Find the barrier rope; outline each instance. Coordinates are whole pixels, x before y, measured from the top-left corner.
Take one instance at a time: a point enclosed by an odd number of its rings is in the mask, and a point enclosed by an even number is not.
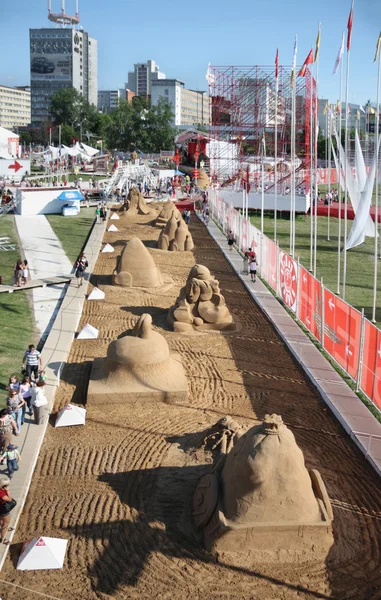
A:
[[[42,596],[51,600],[63,600],[60,598],[54,597],[25,587],[3,580],[0,579],[0,583],[1,583],[21,589],[25,591],[31,592],[38,595]]]

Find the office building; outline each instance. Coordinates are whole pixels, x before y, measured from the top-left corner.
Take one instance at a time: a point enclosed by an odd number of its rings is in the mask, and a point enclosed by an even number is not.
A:
[[[113,110],[117,108],[119,101],[121,98],[125,99],[123,93],[125,91],[117,89],[119,90],[102,90],[98,91],[98,110],[103,113],[108,113]]]
[[[89,103],[98,106],[97,45],[97,40],[91,37],[85,31],[69,27],[67,28],[47,28],[30,30],[30,61],[31,83],[31,121],[33,126],[39,126],[50,118],[49,109],[52,96],[59,90],[72,87],[78,90]]]
[[[27,127],[31,122],[31,96],[29,88],[25,87],[10,87],[0,85],[0,126],[10,130],[20,127]]]
[[[166,99],[172,107],[172,111],[174,115],[173,122],[173,126],[185,127],[194,126],[198,124],[209,124],[209,97],[206,92],[186,89],[183,81],[176,79],[157,79],[151,81],[151,97],[152,105],[156,105],[161,97]]]
[[[151,86],[153,81],[165,79],[165,74],[160,72],[159,66],[152,60],[149,60],[145,63],[138,63],[134,65],[134,71],[128,73],[128,81],[125,88],[133,92],[138,96],[145,96],[147,97],[151,95]]]

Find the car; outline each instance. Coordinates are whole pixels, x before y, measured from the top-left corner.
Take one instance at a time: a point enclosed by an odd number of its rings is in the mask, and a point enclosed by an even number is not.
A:
[[[32,59],[31,67],[31,71],[35,73],[47,74],[48,73],[53,73],[55,69],[55,64],[51,61],[50,61],[45,57],[36,57]]]

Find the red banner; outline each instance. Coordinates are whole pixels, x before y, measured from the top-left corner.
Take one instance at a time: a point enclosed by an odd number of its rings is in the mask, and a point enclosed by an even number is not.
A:
[[[324,347],[327,351],[348,373],[352,378],[356,379],[358,371],[359,354],[360,350],[361,322],[361,313],[331,292],[325,288],[324,293]]]
[[[370,399],[381,409],[381,331],[367,320],[365,320],[363,357],[361,381],[361,388]]]
[[[241,233],[241,248],[244,253],[248,250],[249,236],[249,223],[246,219],[242,219],[241,228],[242,228]]]
[[[308,272],[305,268],[300,266],[300,272],[299,283],[300,287],[299,298],[299,317],[300,319],[311,333],[319,340],[321,339],[321,283]]]
[[[297,263],[289,255],[282,251],[279,253],[279,267],[280,269],[279,274],[280,292],[283,302],[294,312],[296,312],[297,288],[298,284],[297,277]]]

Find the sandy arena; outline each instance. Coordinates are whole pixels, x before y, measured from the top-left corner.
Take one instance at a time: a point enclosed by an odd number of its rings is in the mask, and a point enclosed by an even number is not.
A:
[[[62,600],[128,599],[209,600],[224,598],[269,600],[273,599],[328,598],[366,600],[381,598],[380,550],[381,540],[381,485],[378,477],[350,440],[302,372],[204,228],[193,216],[190,228],[195,245],[194,252],[166,252],[155,250],[159,231],[146,216],[117,220],[118,233],[105,233],[105,241],[117,248],[115,254],[100,254],[91,283],[106,291],[105,302],[85,302],[80,326],[88,322],[100,330],[98,341],[75,340],[56,397],[55,412],[69,402],[84,404],[92,358],[105,356],[108,344],[133,326],[142,313],[151,313],[155,328],[165,336],[172,350],[180,353],[188,379],[189,397],[186,405],[149,404],[107,407],[90,406],[85,427],[56,429],[49,427],[36,468],[26,505],[0,578]],[[264,563],[248,564],[244,549],[234,562],[222,554],[218,561],[201,549],[201,539],[191,526],[191,504],[193,492],[211,457],[199,448],[207,428],[227,413],[240,422],[256,424],[267,413],[280,413],[304,453],[307,467],[320,470],[333,506],[335,543],[326,561],[318,563],[306,554],[298,565]],[[171,332],[166,320],[168,308],[173,305],[193,263],[205,264],[217,278],[237,326],[236,332],[180,334]],[[163,274],[171,275],[175,283],[160,293],[151,294],[110,286],[112,273],[124,242],[136,235],[148,246]],[[69,540],[65,567],[58,571],[17,572],[15,568],[23,540],[40,535],[63,537]],[[42,596],[0,584],[0,595],[7,600],[33,600]]]

